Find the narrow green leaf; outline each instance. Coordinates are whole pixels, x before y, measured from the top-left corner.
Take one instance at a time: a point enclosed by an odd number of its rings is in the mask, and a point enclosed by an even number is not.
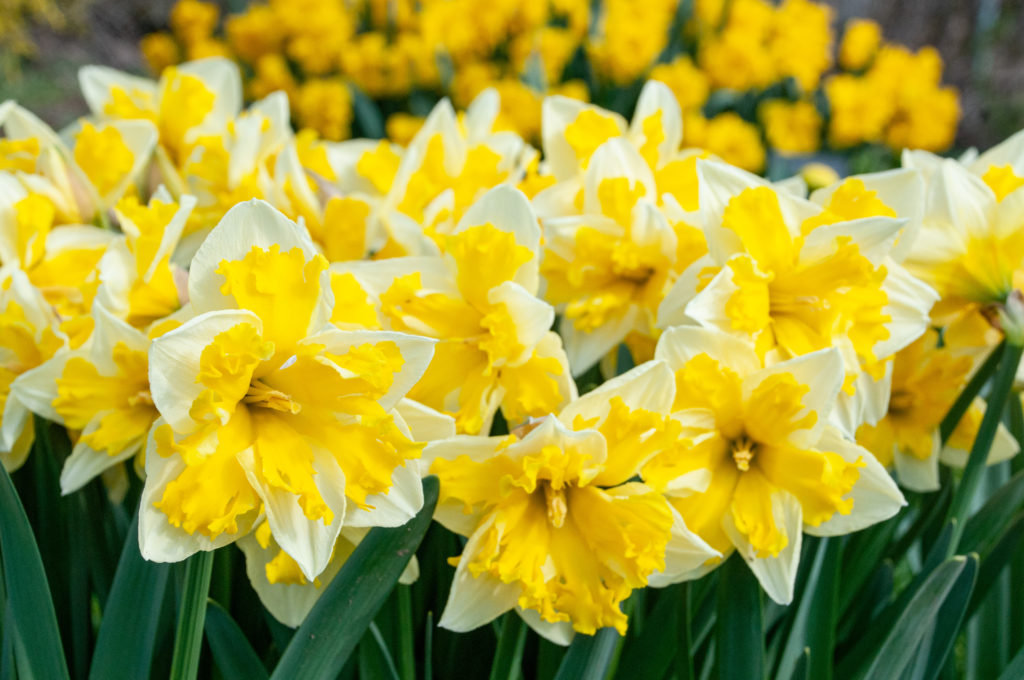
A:
[[[137,513],[132,522],[117,568],[100,627],[90,670],[90,678],[100,679],[120,676],[138,678],[149,677],[158,623],[171,565],[145,561],[139,552],[137,527],[138,519]]]
[[[722,680],[757,680],[765,677],[764,651],[764,629],[761,588],[744,561],[738,554],[733,554],[720,569],[718,592],[718,618],[716,638],[718,677]]]
[[[960,548],[964,552],[983,552],[988,544],[998,539],[1018,511],[1024,504],[1024,469],[1016,474],[989,497],[985,504],[966,521]]]
[[[973,616],[1009,561],[1016,555],[1024,538],[1024,513],[1019,513],[1012,523],[982,557],[976,588],[968,609],[968,617]]]
[[[973,401],[978,395],[984,385],[995,371],[1004,352],[1006,342],[1004,341],[994,349],[975,373],[954,402],[940,424],[940,435],[942,443],[946,443]]]
[[[593,635],[576,634],[559,667],[555,680],[600,680],[605,677],[621,637],[614,628],[602,628]]]
[[[965,619],[965,615],[978,574],[978,556],[973,554],[968,556],[963,568],[938,611],[930,637],[927,664],[924,672],[916,676],[922,680],[931,680],[938,677],[948,658]]]
[[[899,678],[916,654],[918,646],[929,629],[928,624],[932,621],[968,563],[968,558],[957,556],[945,562],[933,571],[916,592],[891,628],[878,650],[868,658],[862,667],[864,671],[857,676],[866,678]]]
[[[691,614],[692,586],[691,582],[681,583],[682,595],[680,607],[680,619],[678,627],[678,647],[674,654],[675,662],[675,668],[677,680],[694,680],[693,639],[691,628]]]
[[[848,550],[844,551],[844,558],[841,565],[843,586],[840,592],[839,612],[845,612],[852,603],[860,589],[865,585],[880,562],[895,533],[899,520],[897,516],[854,535]]]
[[[434,628],[432,611],[428,611],[426,617],[426,622],[424,640],[424,659],[423,676],[424,680],[433,680],[433,634]]]
[[[402,680],[416,680],[414,634],[412,616],[411,587],[399,584],[396,588],[398,603],[398,618],[400,649],[399,654]]]
[[[998,680],[1018,680],[1024,676],[1024,647],[1022,647],[999,676]]]
[[[68,678],[68,671],[49,588],[38,548],[26,515],[8,473],[0,465],[0,542],[7,598],[13,625],[4,627],[4,636],[14,635],[15,656],[20,667],[24,663],[33,677],[47,679]]]
[[[498,639],[498,645],[489,676],[489,680],[514,680],[521,676],[521,661],[526,639],[526,627],[520,616],[512,611],[503,616],[501,626],[501,632]]]
[[[188,558],[185,563],[184,586],[179,610],[170,678],[173,680],[193,680],[197,676],[213,560],[214,551],[200,551]]]
[[[358,677],[362,680],[400,680],[395,664],[382,635],[375,623],[371,622],[366,633],[359,643],[358,660]]]
[[[224,680],[260,680],[268,677],[266,669],[240,628],[228,612],[215,601],[208,599],[204,629],[206,638],[210,646],[214,663]]]
[[[842,543],[839,538],[823,538],[818,540],[813,563],[796,610],[793,627],[783,649],[776,677],[796,677],[808,674],[816,679],[827,680],[832,678],[838,599],[839,567],[843,557]],[[806,660],[807,670],[802,674],[797,672],[798,666]]]
[[[339,672],[393,587],[421,541],[431,520],[438,494],[438,479],[432,476],[424,479],[424,506],[414,518],[401,527],[372,529],[345,563],[341,570],[328,586],[288,646],[272,675],[277,680],[300,678],[314,680],[333,678]]]
[[[964,529],[964,525],[972,501],[982,480],[986,462],[1007,402],[1011,394],[1014,380],[1024,349],[1021,345],[1013,343],[1005,343],[990,393],[987,398],[988,405],[971,449],[970,455],[959,483],[954,493],[948,516],[950,520],[956,520],[955,531],[950,548],[950,554],[956,551]]]
[[[627,641],[622,658],[622,666],[630,671],[630,678],[658,680],[665,677],[677,653],[684,652],[679,647],[680,634],[679,629],[683,615],[685,584],[677,584],[661,590],[658,594],[659,598],[645,623],[642,631],[637,638]]]

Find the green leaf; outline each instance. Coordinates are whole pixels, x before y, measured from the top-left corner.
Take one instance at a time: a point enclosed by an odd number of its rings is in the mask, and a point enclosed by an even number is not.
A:
[[[940,436],[943,443],[947,442],[958,424],[991,375],[995,372],[1005,349],[1005,340],[994,349],[975,373],[954,402],[940,424]]]
[[[1024,469],[1016,474],[995,492],[977,512],[968,519],[965,525],[960,549],[965,552],[976,552],[983,553],[988,545],[998,539],[1018,511],[1024,504]]]
[[[432,476],[423,480],[424,506],[414,518],[401,527],[372,529],[363,540],[328,586],[286,649],[271,677],[279,680],[297,678],[312,680],[333,678],[338,674],[393,587],[421,541],[430,523],[438,495],[438,479]]]
[[[843,557],[842,543],[839,538],[822,538],[817,541],[816,550],[810,572],[795,612],[794,624],[783,649],[776,677],[801,677],[808,674],[816,679],[829,680],[832,676],[838,601],[839,567]],[[807,662],[806,672],[802,674],[797,672],[798,665]]]
[[[923,680],[930,680],[938,677],[953,647],[965,619],[965,615],[978,574],[978,559],[975,554],[967,556],[967,561],[942,604],[928,640],[928,649],[927,666],[922,673],[914,677]]]
[[[558,669],[555,680],[600,680],[605,677],[621,637],[614,628],[602,628],[593,635],[576,634]]]
[[[989,393],[987,397],[988,405],[974,440],[968,460],[954,494],[948,517],[956,520],[955,531],[950,548],[951,553],[957,550],[971,504],[981,483],[988,456],[1007,402],[1011,395],[1014,379],[1024,351],[1024,347],[1014,343],[1006,343]]]
[[[761,589],[756,579],[740,555],[734,553],[720,569],[718,592],[718,609],[716,641],[718,676],[721,680],[756,680],[765,677],[764,646],[764,627]]]
[[[1001,537],[987,550],[982,559],[977,581],[977,585],[968,609],[968,617],[973,615],[1000,576],[1002,571],[1009,561],[1015,556],[1024,537],[1024,513],[1016,515],[1012,524],[1006,528]]]
[[[416,680],[415,663],[414,634],[412,619],[412,607],[410,586],[400,584],[396,589],[398,604],[398,619],[400,648],[399,652],[402,680]]]
[[[622,659],[622,667],[630,670],[630,678],[643,679],[661,680],[669,670],[677,653],[684,652],[679,648],[681,618],[686,615],[682,610],[685,605],[684,596],[686,584],[675,584],[658,592],[658,599],[638,637],[627,642]]]
[[[371,99],[359,88],[353,85],[349,88],[352,94],[353,116],[364,137],[375,139],[382,139],[385,135],[384,121],[380,109],[375,102]]]
[[[942,564],[931,573],[916,592],[891,628],[879,648],[862,666],[863,670],[857,677],[872,678],[897,678],[903,673],[913,659],[922,640],[931,627],[927,624],[932,622],[969,562],[968,558],[956,556]]]
[[[204,629],[206,638],[210,646],[214,663],[224,680],[260,680],[268,677],[266,669],[240,628],[228,612],[215,601],[208,599]]]
[[[1000,675],[998,680],[1018,680],[1024,676],[1024,648],[1021,648]]]
[[[400,680],[395,664],[382,635],[375,623],[371,622],[367,632],[359,643],[358,662],[359,673],[358,677],[362,680]]]
[[[171,565],[146,561],[140,554],[137,528],[138,518],[137,513],[132,522],[117,568],[100,627],[90,670],[90,677],[100,679],[120,676],[138,678],[149,677],[158,623]]]
[[[188,558],[185,563],[184,586],[179,611],[170,676],[172,680],[193,680],[197,675],[213,561],[213,551],[200,551]]]
[[[28,669],[33,677],[47,679],[68,678],[68,672],[51,597],[39,551],[26,515],[8,473],[0,465],[0,543],[7,599],[13,625],[4,627],[4,636],[13,635],[16,661]]]
[[[521,676],[521,662],[526,640],[526,627],[520,616],[513,612],[504,614],[501,625],[501,630],[498,640],[498,647],[490,670],[489,680],[514,680]]]

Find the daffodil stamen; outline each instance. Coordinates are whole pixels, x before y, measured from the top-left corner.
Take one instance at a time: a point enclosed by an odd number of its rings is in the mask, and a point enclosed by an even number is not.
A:
[[[745,434],[731,442],[730,447],[732,455],[737,467],[741,471],[748,471],[757,451],[758,444]]]
[[[293,414],[297,414],[302,410],[302,406],[287,394],[271,387],[255,377],[250,383],[250,387],[242,401],[251,406],[261,407]]]
[[[547,511],[547,517],[549,522],[554,528],[558,529],[563,528],[568,510],[565,487],[563,486],[555,487],[550,480],[540,480],[540,486],[542,487]]]

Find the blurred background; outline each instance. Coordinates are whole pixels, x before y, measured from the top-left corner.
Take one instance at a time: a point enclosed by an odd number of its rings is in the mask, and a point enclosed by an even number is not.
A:
[[[836,41],[846,18],[867,17],[881,24],[885,39],[916,49],[929,44],[937,48],[945,62],[944,82],[956,88],[961,95],[962,118],[955,148],[988,147],[1024,126],[1024,32],[1024,0],[851,0],[828,3],[835,11]],[[166,28],[173,0],[0,0],[0,100],[14,98],[58,128],[86,111],[74,76],[80,65],[94,63],[138,73],[147,72],[137,42],[145,34]],[[241,12],[247,2],[218,2],[224,12]]]

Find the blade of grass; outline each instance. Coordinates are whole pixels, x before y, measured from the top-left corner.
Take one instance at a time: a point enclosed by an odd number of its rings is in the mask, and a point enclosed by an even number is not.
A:
[[[600,680],[605,677],[621,637],[614,628],[602,628],[593,635],[576,634],[559,667],[555,680]]]
[[[508,612],[503,616],[501,624],[501,632],[498,639],[498,647],[490,670],[489,680],[514,680],[521,676],[521,662],[526,640],[526,627],[520,616],[513,612]]]
[[[764,628],[761,589],[756,579],[740,556],[734,553],[720,569],[717,612],[718,616],[716,639],[718,677],[722,680],[757,680],[765,677],[764,650]]]

